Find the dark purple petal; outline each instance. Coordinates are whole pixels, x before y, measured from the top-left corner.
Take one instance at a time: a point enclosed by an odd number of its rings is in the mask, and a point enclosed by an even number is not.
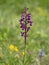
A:
[[[30,29],[30,27],[27,27],[27,33]]]

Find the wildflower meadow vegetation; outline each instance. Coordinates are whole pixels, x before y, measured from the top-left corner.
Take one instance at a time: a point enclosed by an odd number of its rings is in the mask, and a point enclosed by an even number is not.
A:
[[[49,65],[49,0],[0,0],[0,65]]]

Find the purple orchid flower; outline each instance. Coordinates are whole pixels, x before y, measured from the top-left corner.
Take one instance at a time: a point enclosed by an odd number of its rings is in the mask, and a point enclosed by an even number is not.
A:
[[[23,36],[25,39],[26,41],[27,33],[30,29],[30,26],[32,26],[31,15],[30,13],[27,13],[28,8],[25,8],[23,12],[22,13],[21,18],[19,22],[20,22],[20,28],[22,29],[21,36]],[[29,23],[29,27],[28,25]]]

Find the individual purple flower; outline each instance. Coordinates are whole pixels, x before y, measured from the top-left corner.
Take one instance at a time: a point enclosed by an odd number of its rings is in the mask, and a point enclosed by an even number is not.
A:
[[[30,20],[30,17],[27,17],[27,20]]]
[[[22,18],[18,21],[20,22],[24,21],[24,18]]]
[[[27,27],[27,33],[30,29],[30,27]]]
[[[23,23],[21,23],[21,27],[23,31],[25,28],[25,24]]]
[[[32,26],[32,22],[30,20],[30,26]]]
[[[25,33],[23,32],[21,32],[21,36],[24,36]]]
[[[21,36],[27,37],[27,35],[25,35],[25,32],[21,32]]]
[[[30,14],[27,14],[27,19],[29,22],[31,15]]]
[[[23,21],[24,21],[24,19],[23,17],[20,21],[20,22]]]

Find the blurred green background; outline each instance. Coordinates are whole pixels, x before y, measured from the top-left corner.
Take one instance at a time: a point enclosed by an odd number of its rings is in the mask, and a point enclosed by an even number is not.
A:
[[[38,54],[40,50],[40,49],[44,49],[46,58],[44,61],[44,65],[46,65],[48,63],[49,65],[49,57],[48,59],[49,55],[49,0],[0,0],[0,65],[19,65],[20,62],[21,64],[22,59],[19,60],[19,59],[16,60],[15,56],[17,53],[17,52],[9,50],[9,45],[11,45],[11,44],[18,47],[20,54],[24,49],[23,50],[24,45],[24,41],[23,37],[21,37],[20,33],[21,31],[19,22],[21,14],[24,8],[24,7],[28,7],[29,9],[30,14],[31,12],[31,20],[33,21],[33,25],[28,33],[27,46],[27,51],[32,52],[32,53],[31,57],[27,56],[30,54],[26,55],[27,62],[28,61],[29,61],[31,62],[27,64],[31,65],[35,62],[32,61],[35,61],[37,56],[38,56]],[[12,55],[10,55],[11,52]],[[22,63],[21,65],[23,65]],[[27,65],[26,63],[25,65]]]

